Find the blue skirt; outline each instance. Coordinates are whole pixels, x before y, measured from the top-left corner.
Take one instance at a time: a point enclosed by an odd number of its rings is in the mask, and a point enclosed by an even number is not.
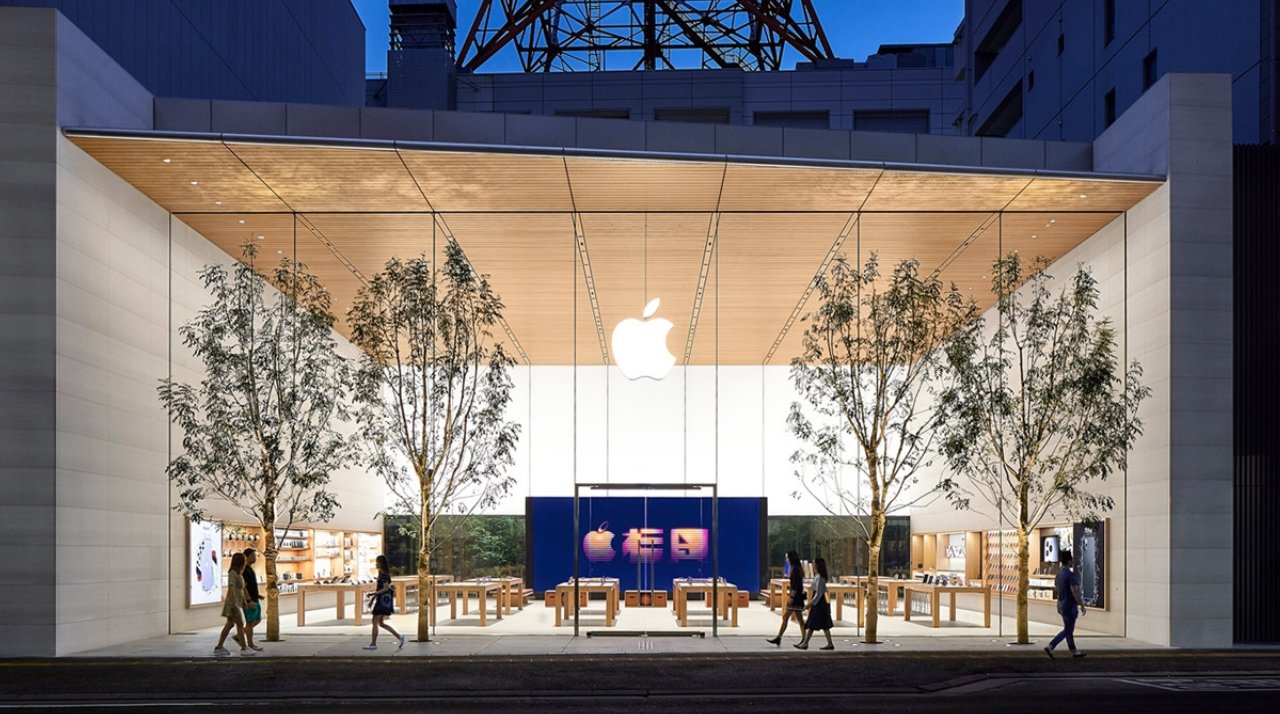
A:
[[[827,600],[824,598],[813,603],[808,619],[805,626],[807,630],[828,630],[833,628],[834,624],[832,619],[830,605]]]

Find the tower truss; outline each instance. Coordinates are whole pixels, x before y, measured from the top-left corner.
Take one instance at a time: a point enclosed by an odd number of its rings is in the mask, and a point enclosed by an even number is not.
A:
[[[475,18],[458,54],[457,66],[464,71],[475,71],[506,47],[514,46],[524,72],[600,71],[607,69],[654,69],[675,68],[674,60],[698,55],[702,67],[753,70],[780,70],[785,49],[790,47],[811,61],[835,56],[810,0],[482,0]],[[611,57],[615,66],[606,66]]]

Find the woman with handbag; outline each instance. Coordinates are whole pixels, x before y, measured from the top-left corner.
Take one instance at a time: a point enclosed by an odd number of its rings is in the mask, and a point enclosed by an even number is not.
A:
[[[803,612],[805,608],[805,591],[803,577],[803,568],[798,554],[794,549],[786,554],[789,570],[789,598],[783,611],[783,617],[779,632],[774,638],[767,640],[771,645],[780,646],[782,636],[785,632],[789,621],[794,618],[803,633],[804,627]]]
[[[369,594],[372,613],[372,630],[371,643],[363,648],[367,650],[376,650],[379,628],[385,629],[398,639],[397,651],[403,648],[406,640],[404,636],[396,631],[385,619],[393,613],[394,607],[394,595],[388,562],[384,554],[376,557],[376,564],[378,571],[375,591]]]
[[[227,584],[222,611],[222,615],[226,620],[214,651],[216,656],[229,656],[230,652],[223,646],[232,628],[237,630],[237,640],[241,643],[240,656],[255,656],[257,652],[242,644],[247,641],[243,609],[247,603],[245,584],[242,574],[246,566],[246,559],[243,553],[237,553],[232,556],[227,577]]]
[[[828,578],[828,574],[825,559],[820,557],[814,561],[816,573],[812,583],[812,597],[808,608],[809,614],[805,627],[804,635],[800,643],[794,645],[797,649],[808,650],[808,644],[815,631],[822,630],[826,638],[827,644],[819,649],[826,650],[835,650],[830,631],[834,624],[832,619],[829,600],[826,589]]]

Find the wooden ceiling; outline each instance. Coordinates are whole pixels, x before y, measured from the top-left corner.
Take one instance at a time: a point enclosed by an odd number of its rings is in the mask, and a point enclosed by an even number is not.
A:
[[[1001,249],[1056,260],[1157,188],[1157,182],[851,168],[778,166],[712,161],[679,161],[130,138],[75,136],[73,142],[231,255],[240,258],[242,243],[256,241],[264,259],[296,254],[331,290],[340,321],[361,285],[391,257],[437,256],[452,235],[478,270],[487,274],[505,304],[506,337],[531,364],[601,364],[613,325],[641,312],[647,299],[662,298],[659,314],[675,323],[667,346],[689,364],[785,364],[798,353],[812,280],[838,250],[856,261],[877,253],[883,270],[909,256],[956,285],[984,308],[991,304],[988,274]],[[580,232],[585,251],[574,244]]]

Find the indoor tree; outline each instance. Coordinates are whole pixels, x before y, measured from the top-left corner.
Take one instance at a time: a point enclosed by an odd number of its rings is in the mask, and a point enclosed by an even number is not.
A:
[[[1068,284],[1055,294],[1043,259],[1025,267],[1015,252],[994,263],[992,287],[996,300],[994,329],[978,319],[948,343],[947,358],[956,378],[939,393],[939,426],[943,453],[952,471],[941,486],[958,508],[972,508],[976,496],[1017,530],[1017,642],[1028,644],[1029,537],[1049,512],[1061,512],[1089,521],[1113,506],[1112,498],[1084,490],[1090,482],[1105,480],[1113,471],[1125,468],[1127,453],[1142,431],[1137,409],[1150,390],[1140,384],[1141,366],[1134,360],[1124,371],[1111,322],[1097,319],[1098,287],[1089,270],[1081,265]]]
[[[183,343],[202,364],[205,373],[197,385],[162,379],[158,395],[182,435],[182,452],[165,469],[178,491],[176,510],[195,520],[204,520],[207,500],[218,497],[241,509],[262,528],[267,591],[267,641],[279,640],[277,528],[288,529],[298,522],[328,522],[338,505],[333,493],[326,490],[333,472],[344,467],[356,453],[337,429],[350,415],[341,398],[350,385],[351,367],[338,351],[328,293],[305,266],[286,257],[266,276],[256,270],[257,246],[248,243],[243,249],[243,259],[230,268],[209,264],[198,275],[213,300],[178,330]]]
[[[458,245],[450,240],[443,265],[433,267],[427,258],[393,259],[360,290],[348,319],[353,341],[364,353],[355,395],[362,404],[360,429],[372,469],[386,482],[399,512],[416,515],[411,521],[417,532],[420,603],[417,631],[418,641],[429,640],[427,601],[434,527],[441,514],[467,515],[492,506],[509,491],[515,480],[508,473],[520,427],[504,418],[511,401],[513,360],[492,334],[504,307],[484,276],[475,272]]]
[[[934,449],[933,413],[929,390],[948,374],[942,343],[974,318],[975,308],[953,287],[947,289],[936,275],[923,277],[917,260],[902,260],[890,275],[882,277],[874,252],[860,269],[838,255],[828,273],[815,281],[820,305],[807,319],[802,355],[792,360],[791,379],[801,399],[791,405],[788,424],[803,446],[791,457],[802,485],[834,516],[853,516],[867,539],[869,572],[866,605],[866,643],[877,643],[878,577],[887,513],[910,505],[936,489],[916,489],[921,470],[929,465]]]

